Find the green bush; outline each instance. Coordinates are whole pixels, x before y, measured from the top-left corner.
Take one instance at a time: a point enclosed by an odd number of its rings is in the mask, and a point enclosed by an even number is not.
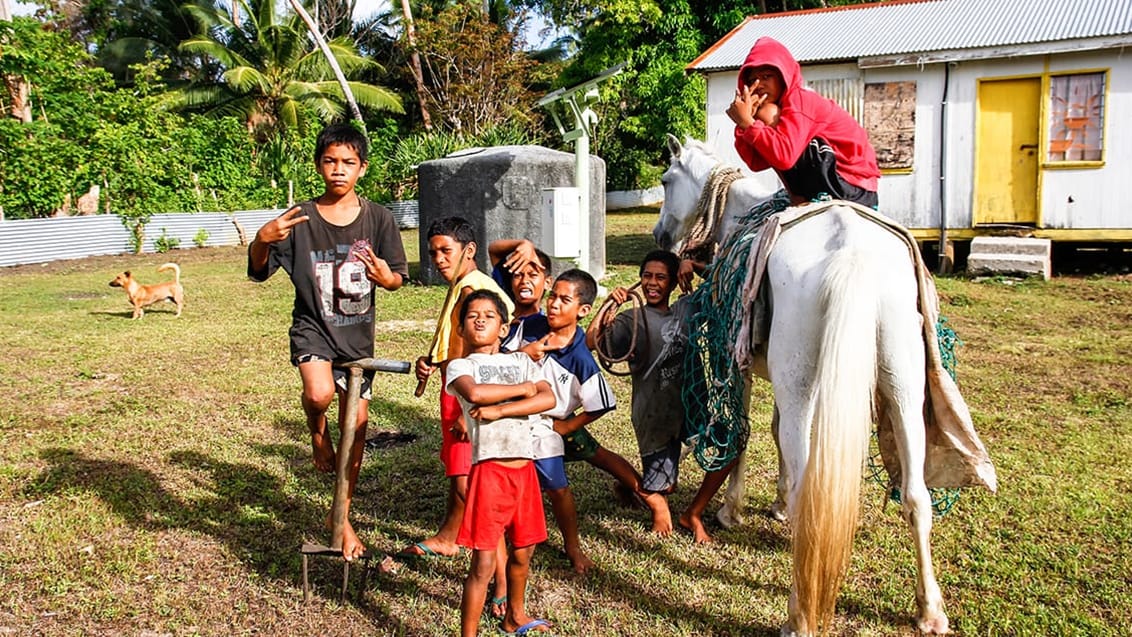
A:
[[[172,237],[168,237],[166,234],[166,228],[161,228],[162,232],[160,236],[154,240],[155,251],[159,253],[164,253],[178,248],[180,243],[179,239]]]
[[[193,243],[199,248],[205,247],[210,235],[206,229],[200,228],[194,236],[193,239]]]

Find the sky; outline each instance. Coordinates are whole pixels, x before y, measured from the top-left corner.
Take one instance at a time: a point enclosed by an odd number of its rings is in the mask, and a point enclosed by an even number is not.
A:
[[[357,0],[355,7],[355,19],[360,19],[367,18],[378,12],[384,7],[388,7],[390,3],[386,0]],[[33,15],[37,7],[34,3],[26,3],[19,0],[15,0],[11,3],[13,14],[26,16]]]

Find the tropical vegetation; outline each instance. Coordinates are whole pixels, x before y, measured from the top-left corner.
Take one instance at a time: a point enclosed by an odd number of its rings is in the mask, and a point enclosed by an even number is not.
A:
[[[683,73],[687,62],[750,13],[825,6],[824,0],[689,2],[685,0],[490,0],[416,0],[361,20],[352,20],[357,0],[187,0],[79,0],[42,0],[34,16],[0,20],[0,204],[5,219],[69,214],[87,191],[99,190],[99,211],[121,214],[128,225],[158,212],[274,207],[317,192],[317,183],[308,167],[313,137],[322,124],[349,116],[343,87],[348,85],[378,158],[359,188],[377,201],[415,195],[415,164],[462,147],[500,143],[534,143],[572,151],[535,102],[541,94],[585,80],[618,63],[625,71],[603,85],[592,152],[606,159],[610,190],[656,185],[664,159],[662,138],[667,131],[703,135],[703,79]],[[340,82],[294,6],[311,13],[346,82]]]

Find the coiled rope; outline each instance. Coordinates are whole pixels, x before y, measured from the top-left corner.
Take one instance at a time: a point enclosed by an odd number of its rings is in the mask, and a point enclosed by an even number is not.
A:
[[[633,359],[648,360],[647,316],[644,310],[645,302],[639,291],[640,283],[638,282],[628,288],[628,297],[625,302],[631,304],[636,310],[636,316],[640,319],[632,321],[629,346],[625,354],[618,357],[609,353],[608,337],[609,331],[618,314],[617,310],[620,306],[612,296],[607,298],[599,309],[597,320],[601,321],[595,344],[598,362],[605,371],[615,376],[626,376],[632,373]],[[646,335],[641,342],[641,350],[637,352],[638,335],[642,327]],[[618,363],[628,363],[628,370],[622,371],[615,367]]]

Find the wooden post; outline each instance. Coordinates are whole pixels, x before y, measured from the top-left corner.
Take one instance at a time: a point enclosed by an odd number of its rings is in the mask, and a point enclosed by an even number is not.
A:
[[[346,503],[349,497],[349,478],[350,464],[358,420],[358,406],[361,388],[363,370],[359,367],[349,367],[347,399],[343,408],[346,414],[340,436],[339,448],[337,452],[337,472],[331,517],[332,521],[331,549],[339,549],[343,548],[343,538],[347,512]]]

